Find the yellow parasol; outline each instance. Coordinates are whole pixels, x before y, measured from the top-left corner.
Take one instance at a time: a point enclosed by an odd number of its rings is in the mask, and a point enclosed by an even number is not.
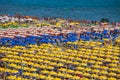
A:
[[[55,25],[56,27],[60,27],[61,25],[60,21],[59,23],[58,21]]]
[[[53,75],[57,75],[57,73],[53,71],[52,71],[48,74]]]
[[[32,77],[34,77],[38,78],[40,76],[38,74],[34,73],[30,73],[31,78]]]
[[[59,71],[63,71],[64,72],[68,70],[64,68],[60,68]]]
[[[100,77],[96,74],[92,74],[91,77],[93,78],[97,78]]]
[[[39,67],[41,65],[37,64],[32,65],[35,67]]]
[[[30,80],[25,78],[19,77],[14,80],[23,80],[21,79],[26,80]]]
[[[102,70],[98,73],[105,75],[109,73],[108,72],[104,70]]]
[[[69,74],[65,74],[65,77],[71,79],[72,77],[73,76]]]
[[[105,76],[99,76],[99,79],[102,80],[106,80],[108,78]]]
[[[104,70],[110,69],[106,66],[101,66],[100,68]]]
[[[60,63],[56,65],[60,67],[61,66],[65,66],[61,63]]]
[[[36,71],[36,68],[30,68],[30,71]]]
[[[96,69],[92,70],[93,73],[99,73],[100,71]]]
[[[111,62],[113,60],[109,59],[104,59],[104,61]]]
[[[100,66],[96,64],[93,66],[93,68],[98,69],[100,68]]]
[[[30,73],[28,72],[24,72],[23,75],[28,76],[30,76]]]
[[[58,72],[57,76],[60,77],[62,77],[66,75],[60,72]]]
[[[37,23],[36,26],[39,27],[42,25],[39,23]]]
[[[11,73],[18,73],[18,71],[16,70],[12,70]]]
[[[29,71],[31,69],[28,67],[23,67],[22,69],[26,71]]]
[[[45,70],[44,70],[40,72],[44,74],[49,74],[49,71]]]
[[[48,66],[45,68],[50,69],[54,69],[54,67],[52,66]]]
[[[83,76],[87,77],[91,75],[90,74],[85,72],[84,71]]]
[[[54,78],[54,80],[62,80],[59,78]]]
[[[71,69],[67,70],[66,72],[70,73],[74,73],[74,70],[69,70]]]
[[[78,76],[72,76],[72,79],[75,80],[80,80],[80,77]]]
[[[10,80],[15,80],[16,78],[16,76],[11,76],[13,75],[9,76],[6,78]]]
[[[29,62],[26,64],[30,65],[34,65],[33,62]]]
[[[5,71],[5,68],[1,68],[0,66],[0,72],[4,71],[3,72]]]
[[[44,75],[40,74],[39,77],[41,79],[45,79],[47,77]]]
[[[91,68],[85,68],[86,73],[87,72],[91,71]]]
[[[116,78],[112,77],[110,78],[106,79],[108,80],[118,80]]]
[[[71,64],[78,65],[79,65],[79,62],[74,62]]]
[[[79,80],[90,80],[87,78],[82,78]]]
[[[108,73],[109,76],[116,76],[117,74],[113,72]]]
[[[66,63],[70,64],[74,63],[71,61],[66,61]]]
[[[74,71],[74,74],[83,74],[83,72],[76,70],[78,71]]]
[[[10,67],[17,67],[17,65],[15,64],[9,64]]]
[[[5,72],[12,72],[12,70],[7,68],[6,67]]]
[[[85,67],[86,65],[87,67],[87,63],[81,63],[80,65]]]
[[[117,68],[109,68],[110,71],[117,71]]]
[[[117,67],[117,64],[114,64],[112,63],[108,65],[111,67]]]
[[[48,76],[44,79],[47,80],[53,80],[55,79],[51,76]]]
[[[2,58],[3,61],[9,61],[9,59],[7,58]]]

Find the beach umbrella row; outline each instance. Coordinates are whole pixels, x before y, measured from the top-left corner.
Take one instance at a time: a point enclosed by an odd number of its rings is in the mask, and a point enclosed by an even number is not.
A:
[[[52,27],[43,26],[45,27],[40,28],[42,27],[38,27],[22,28],[14,29],[0,30],[0,34],[1,42],[2,45],[6,45],[4,44],[7,43],[13,45],[18,45],[22,43],[24,43],[23,45],[32,44],[36,44],[37,42],[40,43],[51,43],[53,44],[65,42],[72,42],[80,40],[83,40],[88,41],[93,40],[104,41],[104,39],[113,40],[114,40],[118,37],[119,37],[120,30],[118,29],[114,29],[111,33],[109,30],[105,29],[101,32],[92,31],[88,31],[84,29],[79,29],[75,31],[76,30],[66,30],[61,28],[61,30],[58,29],[60,28],[55,28],[51,26]],[[19,44],[16,44],[17,43]]]
[[[13,22],[24,22],[38,20],[30,16],[26,16],[22,17],[21,15],[21,17],[15,16],[11,16],[3,15],[5,16],[0,16],[0,23]]]
[[[64,79],[82,80],[87,79],[85,80],[94,79],[98,79],[102,80],[111,79],[116,80],[120,79],[119,70],[119,53],[120,51],[118,46],[96,46],[99,45],[99,42],[87,41],[89,42],[83,41],[79,41],[77,44],[81,45],[78,49],[74,49],[57,47],[53,45],[49,44],[43,44],[39,46],[35,45],[28,45],[28,47],[20,46],[16,46],[11,48],[9,47],[1,47],[0,50],[0,54],[2,53],[6,54],[6,57],[1,59],[4,61],[4,66],[6,67],[1,67],[0,70],[1,72],[5,72],[6,74],[6,79],[14,79],[18,78],[18,74],[20,78],[31,79],[29,78],[36,79],[42,79],[47,80],[48,78],[52,80],[53,79],[59,80]],[[68,44],[76,44],[76,43],[77,42],[72,42]],[[88,47],[88,44],[90,44],[90,47]],[[94,45],[95,47],[92,46]],[[92,47],[94,48],[89,48]]]

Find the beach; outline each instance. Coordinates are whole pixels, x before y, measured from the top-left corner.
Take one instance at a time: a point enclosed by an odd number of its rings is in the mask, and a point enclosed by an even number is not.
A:
[[[7,80],[62,80],[88,80],[92,79],[101,80],[116,80],[120,79],[119,70],[119,59],[120,53],[119,55],[120,49],[120,23],[118,22],[109,22],[109,20],[105,18],[101,19],[101,21],[93,20],[74,20],[70,18],[62,18],[42,17],[28,16],[17,14],[13,16],[8,15],[4,14],[5,15],[0,15],[0,70],[0,79]]]
[[[86,0],[58,0],[47,0],[49,1],[41,0],[0,0],[0,80],[120,80],[120,13],[120,0],[90,0],[92,1]]]

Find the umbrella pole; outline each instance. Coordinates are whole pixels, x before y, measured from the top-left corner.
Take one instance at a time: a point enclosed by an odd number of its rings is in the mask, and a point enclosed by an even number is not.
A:
[[[21,69],[22,71],[21,78],[22,76],[21,80],[23,80],[23,70],[22,59],[20,55],[21,61]]]
[[[6,80],[6,75],[4,71],[4,76],[3,80]],[[6,68],[6,61],[5,63],[5,70]]]
[[[113,44],[111,39],[110,42],[110,46],[114,45]]]
[[[106,46],[106,40],[104,40],[104,46]]]
[[[65,48],[68,48],[68,44],[66,42],[65,44]]]
[[[112,36],[110,36],[110,46],[114,45],[113,44],[112,40]]]

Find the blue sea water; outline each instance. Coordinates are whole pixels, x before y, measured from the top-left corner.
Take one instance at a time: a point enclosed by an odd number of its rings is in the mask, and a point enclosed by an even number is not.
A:
[[[102,18],[108,18],[112,21],[120,21],[120,0],[0,0],[0,14],[9,14],[11,15],[15,13],[19,13],[23,15],[31,15],[41,17],[62,17],[66,18],[69,17],[73,19],[79,19],[96,20],[100,20]]]

